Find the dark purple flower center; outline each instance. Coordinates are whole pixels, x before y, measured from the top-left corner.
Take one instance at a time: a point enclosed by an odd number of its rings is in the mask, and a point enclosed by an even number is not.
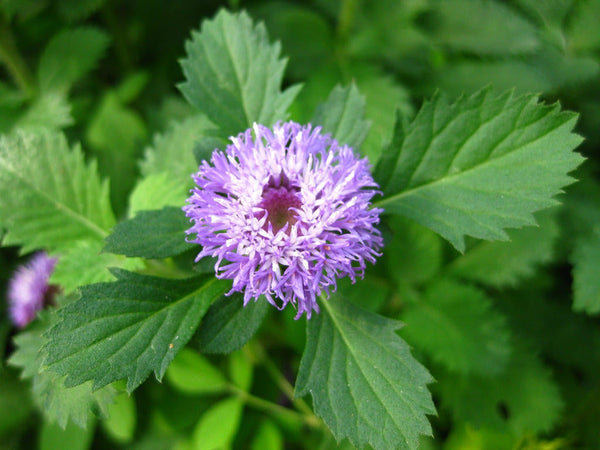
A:
[[[299,189],[291,184],[287,176],[283,172],[277,177],[271,177],[268,183],[263,187],[262,199],[258,206],[264,209],[268,215],[267,221],[271,224],[275,233],[277,232],[287,224],[292,225],[297,221],[296,212],[291,208],[297,208],[301,206],[301,202],[297,195]]]

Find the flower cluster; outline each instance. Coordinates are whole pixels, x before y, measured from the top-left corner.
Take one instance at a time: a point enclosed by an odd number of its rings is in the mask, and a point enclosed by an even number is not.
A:
[[[216,277],[233,280],[231,292],[244,292],[244,305],[263,294],[271,304],[283,309],[289,302],[297,307],[297,318],[305,313],[309,319],[312,311],[320,312],[316,297],[335,289],[337,278],[348,276],[354,282],[357,276],[364,276],[365,261],[373,263],[383,243],[381,235],[375,226],[379,221],[380,209],[369,207],[378,187],[371,176],[366,158],[358,158],[350,147],[340,144],[329,135],[321,133],[320,127],[302,126],[293,122],[277,123],[272,129],[258,124],[232,139],[224,152],[215,150],[210,162],[204,161],[193,177],[197,186],[192,191],[184,211],[194,224],[186,233],[197,235],[190,240],[203,246],[195,261],[208,256],[216,258]]]
[[[12,321],[16,326],[23,328],[34,319],[38,311],[42,309],[45,303],[55,291],[54,287],[48,283],[49,278],[53,271],[57,260],[48,256],[45,252],[39,252],[33,256],[31,260],[25,265],[19,267],[9,282],[7,298],[9,306],[9,314]]]

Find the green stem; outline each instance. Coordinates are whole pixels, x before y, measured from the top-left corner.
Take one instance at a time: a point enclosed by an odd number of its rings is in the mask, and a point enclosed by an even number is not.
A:
[[[296,409],[302,413],[305,419],[306,423],[315,428],[319,428],[323,427],[323,422],[315,415],[310,407],[301,399],[294,397],[294,388],[280,371],[267,354],[261,345],[256,343],[253,348],[253,353],[257,360],[262,364],[278,387],[292,403]]]
[[[274,417],[285,417],[291,420],[305,424],[314,428],[315,424],[312,420],[312,418],[301,414],[295,411],[253,395],[233,385],[229,385],[228,389],[230,393],[237,396],[247,404],[256,409],[271,415]]]
[[[35,91],[33,82],[33,78],[24,60],[20,54],[16,46],[14,37],[5,18],[1,17],[0,20],[0,59],[5,65],[20,90],[29,98],[33,97]]]

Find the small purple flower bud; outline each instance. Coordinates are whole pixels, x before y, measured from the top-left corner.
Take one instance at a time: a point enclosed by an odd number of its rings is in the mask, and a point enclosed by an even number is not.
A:
[[[45,252],[39,252],[32,257],[28,263],[19,267],[15,272],[9,283],[7,296],[9,307],[9,314],[12,321],[18,327],[23,328],[34,319],[38,311],[44,307],[44,303],[50,301],[50,296],[56,292],[56,288],[48,283],[49,278],[53,271],[57,260],[48,256]]]
[[[231,140],[224,152],[215,150],[210,162],[203,161],[194,177],[196,185],[183,209],[193,224],[187,233],[196,235],[191,241],[203,246],[195,261],[207,256],[216,258],[215,271],[218,278],[233,280],[231,292],[244,292],[244,304],[263,295],[275,306],[282,309],[289,303],[297,307],[297,318],[305,313],[309,319],[312,311],[320,312],[316,297],[336,289],[336,279],[347,276],[354,282],[357,276],[363,277],[367,261],[373,263],[383,243],[380,232],[375,228],[382,210],[370,207],[378,187],[371,176],[367,159],[357,157],[349,146],[341,145],[328,134],[321,134],[321,128],[289,122],[276,124],[273,129],[257,124]]]

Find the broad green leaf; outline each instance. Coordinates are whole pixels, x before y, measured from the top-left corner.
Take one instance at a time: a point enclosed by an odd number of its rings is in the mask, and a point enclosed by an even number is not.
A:
[[[66,295],[80,286],[89,284],[115,280],[108,268],[120,268],[132,271],[143,268],[143,261],[137,258],[128,258],[118,255],[102,252],[103,242],[99,240],[82,240],[74,243],[69,247],[53,255],[57,257],[58,261],[50,279],[50,283],[57,284]]]
[[[253,378],[253,367],[249,355],[242,350],[239,350],[229,355],[228,362],[228,371],[229,377],[236,386],[245,391],[249,391],[251,387]]]
[[[249,341],[259,328],[269,308],[268,303],[263,297],[244,306],[241,294],[234,294],[230,297],[225,296],[216,301],[210,308],[202,321],[197,333],[194,337],[194,342],[199,348],[202,353],[214,353],[227,354],[239,349]]]
[[[573,309],[576,311],[583,311],[589,314],[596,314],[600,313],[600,279],[599,275],[600,267],[600,228],[597,228],[594,232],[587,236],[583,236],[579,238],[571,259],[573,263]]]
[[[435,409],[426,385],[433,380],[425,368],[411,356],[408,345],[395,333],[400,323],[363,310],[348,302],[332,296],[329,300],[321,301],[321,314],[315,314],[307,323],[307,343],[300,365],[296,386],[296,396],[312,395],[315,413],[323,419],[339,442],[347,437],[354,446],[363,447],[368,444],[375,449],[402,448],[417,448],[420,435],[431,435],[432,431],[425,414],[435,414]]]
[[[193,432],[193,449],[202,450],[228,448],[231,444],[237,431],[240,421],[243,405],[242,401],[238,398],[229,398],[216,404],[204,413]]]
[[[71,115],[71,106],[63,93],[53,92],[49,92],[41,95],[35,99],[29,107],[17,121],[14,128],[29,129],[46,128],[55,130],[59,130],[73,124],[73,119]]]
[[[510,331],[502,314],[494,310],[491,301],[484,292],[474,287],[447,279],[443,279],[430,285],[421,299],[407,307],[401,318],[406,325],[401,334],[414,346],[451,371],[463,374],[496,375],[504,369],[510,357]]]
[[[203,356],[191,349],[184,348],[175,358],[169,367],[166,373],[166,380],[175,388],[181,392],[189,394],[217,394],[225,392],[227,388],[227,381],[222,373],[215,367]]]
[[[129,205],[128,216],[133,218],[139,211],[153,210],[169,206],[177,206],[181,208],[185,203],[186,198],[189,196],[189,186],[183,184],[167,172],[163,172],[155,174],[150,174],[137,183],[129,197]]]
[[[450,410],[455,420],[469,423],[478,427],[486,427],[514,433],[518,435],[548,431],[559,419],[562,408],[561,395],[548,370],[535,356],[526,350],[517,348],[513,354],[506,370],[497,377],[480,377],[452,375],[448,374],[438,378],[441,392],[442,405]]]
[[[299,90],[300,86],[293,86],[282,92],[280,89],[286,61],[279,58],[280,43],[270,44],[264,24],[255,25],[246,13],[233,14],[222,9],[213,20],[204,21],[200,31],[192,33],[192,40],[186,43],[187,58],[181,62],[186,81],[179,86],[187,100],[201,111],[214,123],[219,125],[223,136],[231,136],[236,135],[248,128],[255,122],[269,126],[278,120],[285,119],[287,109]]]
[[[110,283],[100,283],[82,287],[80,299],[60,310],[61,321],[47,333],[49,341],[45,347],[46,354],[45,365],[48,369],[66,376],[66,386],[75,386],[92,379],[95,390],[119,379],[127,378],[127,391],[132,392],[153,370],[158,380],[162,378],[170,362],[191,337],[210,304],[225,292],[224,283],[208,276],[182,280],[172,280],[137,274],[120,270],[114,270],[117,281]]]
[[[194,157],[194,148],[198,140],[202,137],[210,135],[215,132],[213,124],[203,115],[195,115],[181,122],[172,124],[166,132],[155,137],[151,147],[146,148],[143,160],[140,165],[141,173],[145,176],[166,172],[182,186],[185,195],[193,185],[192,174],[198,170],[198,165]]]
[[[525,227],[521,229],[508,231],[510,242],[498,242],[480,241],[451,263],[448,268],[449,273],[458,277],[494,287],[514,286],[520,281],[533,275],[537,266],[550,262],[555,254],[554,247],[559,234],[559,229],[556,222],[556,210],[553,209],[536,214],[536,218],[539,223],[540,227]]]
[[[105,51],[109,42],[108,36],[102,31],[93,27],[78,27],[70,30],[66,29],[54,36],[47,45],[41,57],[38,69],[38,81],[41,92],[67,92],[72,85],[94,67]]]
[[[107,0],[57,0],[58,11],[66,20],[71,22],[84,19],[99,9],[105,4]]]
[[[576,114],[560,111],[558,105],[546,106],[537,103],[537,97],[532,95],[516,97],[510,92],[496,96],[491,89],[485,89],[469,97],[463,97],[451,105],[443,95],[436,95],[432,101],[425,103],[415,119],[407,126],[399,119],[392,144],[382,156],[375,172],[376,179],[385,193],[384,199],[374,202],[375,206],[384,208],[387,213],[403,215],[435,231],[448,240],[460,251],[465,250],[464,235],[489,240],[507,240],[506,228],[514,228],[536,224],[532,213],[558,203],[553,197],[574,180],[566,174],[581,164],[583,157],[571,151],[583,140],[571,132],[576,120]]]
[[[587,52],[597,50],[600,46],[600,31],[597,25],[597,20],[600,14],[600,1],[596,0],[589,0],[587,1],[580,1],[576,2],[572,18],[569,22],[567,30],[567,41],[570,49],[575,53],[582,52]]]
[[[125,444],[131,442],[134,436],[137,420],[137,414],[135,401],[132,395],[123,392],[115,397],[114,401],[109,407],[107,413],[107,418],[101,422],[102,427],[112,439],[120,443]]]
[[[113,400],[115,392],[111,386],[106,386],[101,389],[93,391],[91,381],[71,388],[64,387],[64,377],[53,372],[46,370],[43,366],[44,353],[42,348],[48,340],[42,334],[56,322],[56,314],[44,312],[38,320],[26,330],[15,337],[16,350],[10,358],[9,363],[22,369],[22,378],[32,379],[33,398],[38,407],[49,421],[57,424],[64,429],[71,422],[82,428],[87,427],[92,417],[97,413],[106,416],[108,407]]]
[[[94,426],[88,426],[83,429],[80,427],[70,423],[65,427],[61,427],[57,424],[45,421],[41,427],[39,438],[39,450],[63,450],[68,448],[70,450],[86,450],[90,448],[93,439],[95,428]]]
[[[86,164],[80,147],[70,149],[64,136],[58,133],[46,131],[37,132],[18,132],[13,135],[0,137],[0,222],[9,230],[4,238],[3,245],[21,245],[23,253],[39,248],[57,251],[66,248],[79,239],[100,239],[106,236],[107,231],[115,223],[108,196],[108,184],[100,182],[95,163]]]
[[[518,53],[529,53],[537,49],[540,45],[536,28],[507,5],[496,1],[478,0],[443,0],[432,4],[434,13],[437,17],[436,26],[433,30],[433,38],[436,43],[455,51],[471,52],[480,55],[489,55],[500,56]]]
[[[173,207],[166,207],[160,210],[146,211],[141,211],[134,218],[123,221],[115,225],[111,234],[106,237],[104,251],[134,257],[140,257],[149,259],[164,258],[179,254],[191,248],[192,244],[186,241],[185,231],[190,225],[188,220],[181,208]]]
[[[311,123],[314,125],[321,125],[324,132],[329,133],[342,145],[347,145],[358,151],[369,131],[370,123],[364,119],[365,107],[366,104],[365,99],[359,92],[355,84],[352,84],[348,87],[336,86],[329,95],[328,100],[318,106]]]
[[[109,91],[104,95],[97,109],[89,121],[85,134],[86,143],[98,158],[98,165],[102,173],[108,176],[111,181],[111,199],[116,211],[120,212],[125,209],[127,195],[133,187],[137,173],[137,159],[147,139],[147,131],[145,122],[139,113],[134,109],[126,105],[120,97],[117,89]]]
[[[284,450],[284,439],[283,432],[277,427],[273,421],[269,420],[265,420],[260,425],[252,441],[250,450]]]
[[[430,230],[406,219],[395,217],[391,217],[389,223],[394,237],[385,245],[384,258],[390,275],[397,283],[408,284],[419,284],[428,281],[440,271],[443,258],[441,238]]]

